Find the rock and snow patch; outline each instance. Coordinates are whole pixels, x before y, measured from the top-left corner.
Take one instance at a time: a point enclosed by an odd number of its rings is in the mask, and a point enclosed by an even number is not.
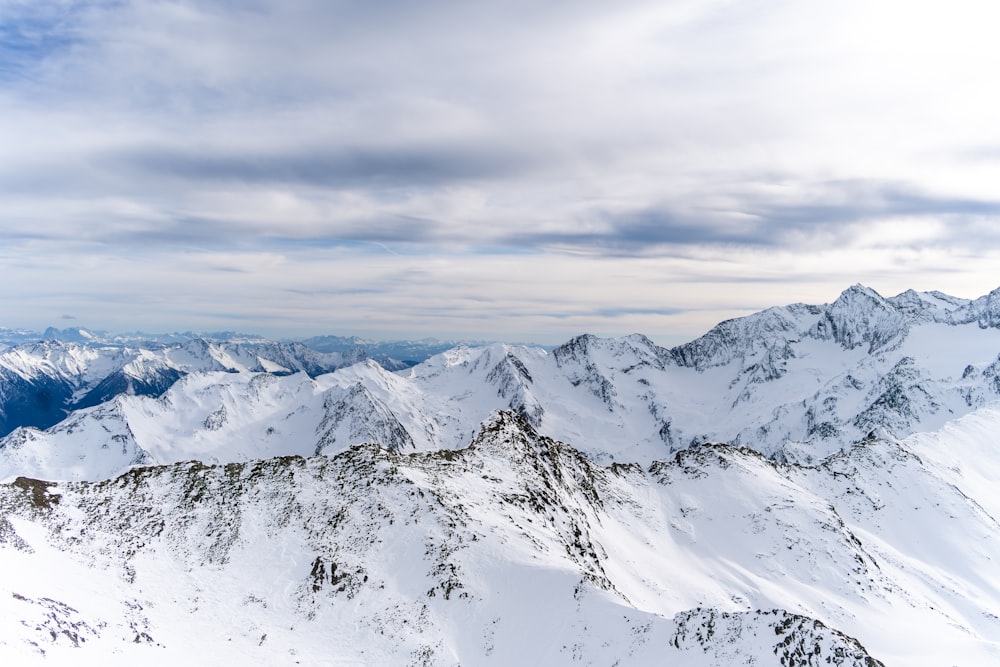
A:
[[[827,626],[818,620],[780,610],[726,613],[711,609],[697,609],[679,614],[672,620],[676,626],[671,646],[683,655],[680,659],[687,665],[752,665],[779,664],[783,666],[809,666],[834,665],[848,667],[884,667],[883,663],[871,657],[857,640]],[[698,648],[702,653],[705,661],[699,662]]]
[[[50,629],[76,627],[80,648],[62,640],[43,646],[49,655],[108,655],[118,650],[133,659],[194,659],[199,655],[237,656],[248,664],[351,662],[374,664],[507,664],[537,661],[569,665],[584,659],[623,664],[713,664],[925,664],[990,662],[1000,640],[1000,619],[989,616],[1000,600],[996,579],[982,577],[1000,556],[997,524],[975,499],[946,482],[902,443],[872,440],[823,467],[780,466],[750,450],[715,444],[685,451],[648,467],[632,464],[597,465],[572,447],[544,436],[516,412],[495,413],[464,449],[408,453],[366,444],[330,457],[284,457],[218,466],[193,462],[135,469],[116,479],[93,483],[46,483],[23,479],[1,488],[0,571],[20,573],[0,587],[14,632],[6,633],[0,654],[20,655]],[[971,553],[932,547],[904,527],[921,525],[979,536]],[[49,626],[33,620],[41,608],[11,597],[15,593],[29,600],[53,599]],[[94,585],[101,586],[100,605],[85,603]],[[153,642],[131,644],[137,635]]]
[[[45,430],[17,428],[0,441],[0,544],[0,655],[7,663],[81,660],[203,662],[207,655],[248,664],[347,662],[369,664],[804,664],[991,664],[1000,662],[1000,523],[994,490],[1000,478],[995,434],[1000,428],[1000,290],[974,301],[911,291],[888,299],[857,285],[827,306],[793,305],[722,323],[697,341],[667,351],[639,335],[612,340],[583,335],[553,350],[507,345],[455,348],[397,374],[367,360],[326,374],[315,357],[295,346],[194,341],[131,353],[60,343],[16,347],[0,353],[0,417],[43,406],[49,416],[94,399]]]

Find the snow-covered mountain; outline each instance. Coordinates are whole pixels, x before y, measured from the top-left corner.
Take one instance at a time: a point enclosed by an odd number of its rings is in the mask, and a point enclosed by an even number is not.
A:
[[[384,367],[391,368],[391,364],[382,363],[384,359],[396,360],[403,368],[415,365],[435,355],[461,345],[474,346],[481,346],[489,344],[488,342],[479,342],[452,340],[440,340],[433,338],[428,338],[417,340],[379,341],[352,336],[348,337],[325,335],[305,339],[301,342],[312,349],[322,352],[348,352],[358,348],[363,349],[368,356],[379,361]]]
[[[108,347],[144,347],[180,344],[199,339],[217,342],[258,342],[265,340],[260,335],[229,331],[205,332],[146,333],[142,332],[120,333],[76,327],[59,328],[50,326],[43,331],[38,331],[0,327],[0,348],[36,343],[44,341],[57,341],[65,343],[77,343]]]
[[[118,369],[137,368],[133,381],[169,367],[179,371],[156,391],[118,391],[108,382],[107,399],[87,404],[46,430],[18,427],[0,442],[0,570],[0,656],[18,663],[91,659],[168,664],[218,655],[224,664],[466,664],[889,665],[992,664],[1000,661],[1000,504],[993,493],[1000,478],[1000,290],[974,301],[911,291],[888,299],[857,285],[829,305],[792,305],[725,322],[691,343],[665,350],[640,334],[613,340],[581,335],[554,349],[499,344],[455,348],[393,373],[368,358],[326,373],[258,342],[256,348],[204,341],[104,356],[92,345],[48,344],[38,351],[8,350],[13,368],[45,362],[45,375],[72,378],[77,405]]]
[[[0,351],[8,348],[48,341],[55,341],[101,347],[119,347],[156,349],[163,346],[180,345],[193,341],[201,340],[216,343],[267,343],[266,339],[258,335],[231,331],[201,332],[148,333],[144,332],[116,333],[100,330],[91,330],[78,327],[62,328],[48,327],[43,332],[21,329],[0,328]],[[454,340],[446,341],[433,338],[385,341],[351,336],[324,335],[307,338],[300,341],[280,341],[285,342],[298,342],[312,350],[323,353],[337,353],[347,356],[362,354],[377,361],[390,370],[405,368],[421,362],[434,355],[460,345],[484,345],[489,343]]]
[[[121,395],[159,396],[181,377],[192,373],[222,371],[233,373],[262,372],[277,374],[303,373],[316,376],[367,358],[361,350],[339,353],[319,353],[299,343],[280,343],[264,341],[214,341],[195,339],[171,345],[154,344],[148,341],[136,347],[87,343],[68,343],[52,340],[16,346],[0,352],[0,434],[6,434],[19,426],[48,427],[65,418],[69,411],[97,405]]]
[[[582,335],[552,350],[500,344],[455,348],[394,374],[369,361],[316,376],[319,363],[279,355],[282,345],[265,356],[260,346],[227,348],[199,340],[154,357],[138,376],[162,379],[145,390],[75,413],[46,431],[21,428],[0,441],[0,480],[23,473],[50,479],[102,479],[121,473],[134,462],[169,463],[192,458],[225,463],[269,456],[332,453],[369,441],[412,452],[459,448],[494,410],[514,409],[544,434],[572,444],[598,462],[651,462],[708,441],[749,447],[776,461],[817,463],[877,431],[897,438],[932,429],[1000,398],[1000,301],[997,293],[972,301],[912,291],[887,300],[869,289],[856,285],[826,306],[792,305],[725,322],[689,344],[665,350],[640,334],[612,340]],[[154,400],[180,369],[199,366],[204,370],[243,370],[251,372],[191,374]],[[307,375],[253,380],[253,373],[273,375],[276,369],[303,369]],[[113,395],[124,381],[99,385],[101,397]],[[78,399],[80,405],[94,405],[93,392]],[[117,446],[128,432],[128,447]]]
[[[0,652],[24,661],[103,655],[120,662],[151,659],[164,664],[216,655],[247,664],[479,664],[878,665],[990,664],[1000,658],[1000,573],[1000,528],[955,470],[947,480],[917,452],[935,448],[930,442],[872,439],[816,468],[776,464],[749,450],[719,444],[677,453],[669,462],[600,466],[573,448],[539,435],[523,417],[507,411],[493,415],[466,448],[411,455],[369,444],[329,457],[285,457],[213,467],[194,462],[133,470],[112,481],[55,484],[22,478],[0,488],[0,571],[19,575],[2,579],[1,618],[14,619],[0,635]],[[950,427],[972,446],[980,446],[981,424],[960,422]],[[988,408],[975,419],[1000,425],[1000,411]]]
[[[58,329],[50,327],[43,332],[0,328],[0,437],[21,425],[45,429],[63,419],[68,412],[105,402],[121,394],[159,396],[179,378],[189,373],[222,370],[229,372],[253,371],[280,374],[303,372],[315,376],[370,358],[389,371],[402,370],[458,344],[430,339],[415,341],[374,341],[351,337],[323,336],[299,342],[273,342],[254,335],[233,332],[154,334],[120,334],[76,328]]]
[[[936,292],[920,293],[909,291],[886,300],[872,290],[856,284],[828,306],[793,305],[722,323],[698,340],[670,351],[681,365],[707,373],[720,372],[728,383],[719,406],[718,422],[726,424],[726,429],[709,430],[710,439],[744,444],[774,457],[816,461],[880,428],[901,437],[915,431],[931,429],[1000,397],[1000,289],[976,300],[963,300]]]

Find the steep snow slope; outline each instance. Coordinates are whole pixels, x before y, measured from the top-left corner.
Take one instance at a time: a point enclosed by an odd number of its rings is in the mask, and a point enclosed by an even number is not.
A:
[[[888,301],[867,288],[855,286],[829,306],[794,305],[723,323],[691,344],[666,351],[639,335],[612,340],[581,335],[548,354],[541,350],[512,346],[456,349],[414,367],[406,375],[416,393],[434,397],[435,405],[426,415],[451,414],[461,423],[458,433],[467,433],[490,409],[516,409],[544,433],[575,444],[598,461],[650,461],[699,442],[724,442],[748,446],[778,460],[817,462],[882,428],[899,437],[934,428],[1000,397],[1000,329],[991,326],[989,299],[970,302],[935,294],[906,293]],[[436,446],[455,447],[451,433]]]
[[[172,345],[162,345],[146,342],[140,347],[113,346],[59,342],[54,340],[18,346],[0,352],[0,435],[5,435],[19,426],[48,427],[62,420],[68,411],[95,406],[122,394],[159,396],[177,380],[188,373],[209,371],[289,373],[302,372],[315,376],[366,359],[362,351],[322,354],[297,343],[211,341],[196,339]]]
[[[328,374],[314,380],[303,373],[283,377],[267,373],[203,372],[184,376],[159,398],[122,395],[107,403],[79,411],[45,432],[21,427],[0,441],[0,481],[23,475],[47,479],[105,479],[138,464],[170,463],[195,459],[207,462],[244,461],[283,455],[309,455],[342,450],[353,444],[377,442],[388,448],[414,449],[414,441],[389,410],[358,378],[375,377],[367,383],[376,388],[380,379],[391,384],[401,381],[370,360],[347,373]],[[406,395],[396,387],[378,393]],[[428,449],[431,443],[425,438],[422,444]]]
[[[292,453],[333,452],[370,439],[388,446],[426,450],[460,447],[492,409],[515,409],[544,433],[575,444],[597,461],[651,461],[698,442],[719,441],[748,446],[778,460],[816,462],[881,428],[897,436],[936,427],[1000,396],[1000,329],[990,327],[992,296],[969,302],[938,294],[908,292],[888,300],[858,285],[828,306],[794,305],[723,323],[693,343],[666,351],[639,335],[611,341],[582,335],[549,353],[541,349],[497,344],[481,348],[456,347],[394,377],[367,364],[317,378],[312,398],[333,388],[350,388],[349,396],[329,395],[320,403],[289,390],[263,408],[254,396],[242,397],[248,378],[210,376],[219,393],[232,395],[231,401],[216,400],[209,412],[197,413],[209,404],[174,393],[166,405],[187,405],[187,410],[144,407],[119,411],[125,423],[101,442],[74,437],[72,445],[61,441],[69,430],[66,423],[47,433],[15,433],[3,442],[5,471],[66,479],[60,468],[45,469],[43,450],[61,450],[86,459],[95,447],[111,446],[110,438],[124,430],[151,434],[136,445],[146,451],[159,450],[150,461],[171,462],[184,457],[223,461]],[[195,341],[166,355],[176,367],[212,366],[239,371],[277,369],[253,364],[243,347],[233,351]],[[133,460],[130,455],[116,467],[91,467],[91,479],[121,472]],[[168,433],[143,425],[152,419],[180,425]],[[243,400],[254,408],[241,410],[235,405]]]
[[[974,500],[991,516],[1000,519],[1000,496],[996,492],[997,481],[1000,477],[1000,405],[994,403],[950,423],[935,431],[913,434],[904,441],[906,447],[916,455],[926,467],[958,491]]]
[[[407,456],[373,446],[354,448],[333,458],[285,458],[215,467],[194,463],[136,469],[115,480],[94,484],[53,485],[22,479],[0,490],[5,522],[1,555],[7,573],[33,559],[49,566],[23,569],[29,576],[5,582],[11,631],[3,633],[3,650],[24,657],[119,653],[123,660],[190,658],[218,653],[260,665],[296,659],[309,664],[341,660],[380,664],[570,664],[582,659],[630,664],[710,664],[753,657],[762,665],[808,656],[823,664],[873,664],[860,644],[830,627],[867,634],[859,639],[867,647],[899,640],[901,630],[872,633],[870,622],[895,610],[908,580],[884,576],[830,504],[801,487],[759,456],[725,447],[705,448],[643,470],[636,466],[598,467],[571,448],[537,435],[526,421],[508,412],[491,418],[468,449]],[[957,641],[973,655],[990,649],[984,640],[953,631],[930,637],[903,656],[913,664],[940,657],[941,645]],[[912,623],[941,623],[938,613],[924,606],[906,616]],[[754,513],[778,518],[767,526],[745,520]],[[86,595],[95,580],[103,592],[96,600]]]
[[[699,340],[668,351],[637,335],[612,340],[582,335],[553,350],[505,345],[453,349],[395,374],[368,360],[322,375],[292,348],[230,346],[201,341],[134,352],[50,343],[0,354],[0,376],[18,378],[57,407],[88,404],[46,431],[19,427],[0,441],[0,530],[0,659],[7,663],[101,661],[110,664],[204,662],[207,656],[253,664],[615,664],[821,664],[892,665],[1000,663],[1000,504],[993,493],[1000,478],[1000,291],[972,301],[913,291],[888,299],[857,285],[828,306],[793,305],[722,323]],[[16,385],[0,383],[0,404],[18,407]],[[58,391],[33,381],[61,377]],[[95,481],[51,484],[30,478]]]
[[[1000,580],[991,566],[1000,556],[1000,528],[973,498],[954,488],[901,443],[872,439],[820,467],[778,465],[749,450],[710,444],[652,465],[597,466],[571,447],[538,435],[526,420],[510,412],[489,419],[468,448],[407,455],[368,444],[328,458],[287,457],[222,466],[188,463],[134,470],[119,478],[94,484],[51,484],[22,479],[0,489],[0,571],[20,573],[3,579],[0,655],[101,656],[169,661],[218,654],[252,664],[362,662],[368,664],[569,664],[579,662],[645,664],[873,664],[866,649],[889,665],[990,664],[1000,658]]]
[[[22,473],[50,479],[102,479],[125,471],[139,449],[149,455],[141,461],[165,463],[192,458],[222,462],[285,454],[333,453],[368,440],[401,449],[431,450],[461,447],[493,409],[515,409],[544,434],[572,443],[597,462],[650,462],[701,442],[723,442],[752,448],[777,461],[817,463],[875,432],[901,437],[936,427],[1000,398],[1000,329],[992,327],[994,300],[964,301],[936,293],[908,292],[889,300],[857,285],[828,306],[793,305],[726,322],[693,343],[666,351],[639,334],[615,340],[582,335],[553,350],[496,344],[480,348],[458,347],[394,375],[372,363],[358,364],[307,380],[304,376],[269,384],[249,371],[263,371],[245,352],[195,342],[154,360],[171,359],[170,368],[208,366],[237,372],[203,374],[172,386],[162,402],[135,398],[74,415],[45,433],[27,429],[0,440],[0,480]],[[132,432],[138,450],[129,449],[116,458],[94,453],[99,449],[115,449],[119,434]],[[102,463],[76,464],[92,457]],[[83,426],[94,419],[104,426]]]
[[[748,446],[778,460],[817,462],[882,428],[901,438],[916,431],[932,429],[1000,397],[1000,330],[990,324],[999,321],[997,293],[971,302],[936,293],[908,292],[888,300],[869,289],[855,285],[828,306],[793,305],[726,322],[690,344],[666,351],[640,335],[611,340],[582,335],[551,351],[504,345],[451,350],[405,372],[408,395],[423,397],[419,415],[395,413],[403,426],[437,436],[432,447],[456,447],[492,409],[514,409],[544,433],[575,444],[598,461],[651,461],[699,442],[724,442]]]

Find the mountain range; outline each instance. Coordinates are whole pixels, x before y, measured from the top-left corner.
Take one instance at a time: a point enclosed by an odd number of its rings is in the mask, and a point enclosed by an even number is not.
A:
[[[113,334],[78,329],[49,329],[42,333],[0,328],[0,437],[21,425],[45,429],[62,420],[71,411],[103,403],[120,394],[159,396],[178,379],[192,372],[220,371],[231,372],[265,372],[276,375],[303,372],[314,377],[370,358],[388,370],[401,370],[455,345],[434,340],[385,342],[333,336],[318,337],[301,342],[265,340],[253,335],[222,332],[211,334]],[[390,355],[402,355],[406,362]]]
[[[639,334],[610,340],[583,334],[554,349],[504,344],[453,347],[412,365],[381,364],[364,354],[267,341],[206,340],[123,346],[94,342],[16,344],[0,354],[0,408],[9,427],[0,447],[0,608],[8,626],[0,635],[0,654],[41,663],[88,655],[110,661],[177,661],[218,654],[220,664],[757,664],[929,665],[994,663],[1000,660],[1000,504],[992,496],[1000,471],[994,433],[1000,425],[1000,289],[975,301],[913,290],[888,299],[858,284],[827,305],[794,304],[723,322],[697,340],[668,350]],[[53,387],[45,423],[32,415],[40,387]]]

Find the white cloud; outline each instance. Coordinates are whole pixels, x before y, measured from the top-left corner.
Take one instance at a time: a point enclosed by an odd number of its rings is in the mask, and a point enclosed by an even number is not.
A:
[[[750,0],[602,3],[502,3],[148,2],[6,3],[0,7],[0,29],[22,41],[0,70],[0,240],[7,249],[5,297],[40,319],[69,311],[92,318],[182,328],[226,316],[274,322],[275,329],[495,331],[509,337],[570,335],[581,330],[697,333],[737,308],[832,299],[841,288],[860,280],[880,289],[939,288],[973,297],[993,287],[1000,196],[995,195],[1000,95],[991,83],[1000,62],[1000,46],[990,33],[998,12],[986,2],[802,2]],[[153,310],[106,308],[101,303],[140,303],[149,298]]]

